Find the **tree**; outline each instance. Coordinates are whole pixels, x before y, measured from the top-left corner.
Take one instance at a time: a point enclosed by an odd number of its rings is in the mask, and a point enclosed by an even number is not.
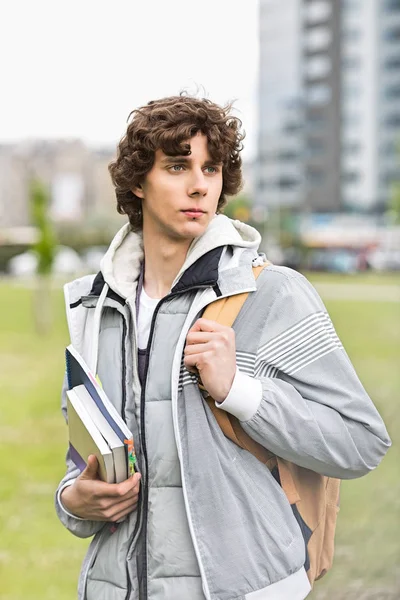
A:
[[[52,321],[51,310],[51,295],[50,284],[52,268],[54,260],[56,247],[56,238],[51,220],[49,214],[49,195],[47,190],[43,183],[37,179],[33,179],[30,184],[29,195],[32,222],[36,226],[39,235],[38,240],[32,248],[38,257],[37,276],[37,285],[34,294],[34,315],[36,331],[40,334],[45,334],[50,330]]]
[[[391,191],[388,214],[390,222],[395,225],[400,225],[400,180],[392,182]],[[397,149],[398,165],[400,169],[400,141],[397,145]]]
[[[240,195],[235,197],[228,201],[227,205],[223,209],[224,214],[230,218],[235,219],[245,222],[249,222],[251,215],[251,204],[249,199],[244,195]]]
[[[390,202],[389,215],[391,222],[395,225],[400,225],[400,181],[397,181],[392,184],[391,197]]]

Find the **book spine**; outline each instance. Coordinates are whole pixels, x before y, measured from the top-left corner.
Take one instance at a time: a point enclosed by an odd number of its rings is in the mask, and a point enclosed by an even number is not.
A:
[[[66,370],[68,386],[68,390],[72,388],[71,381],[71,375],[70,356],[68,351],[66,348],[65,352]]]
[[[129,438],[131,439],[125,439],[124,442],[127,448],[128,460],[128,477],[130,477],[135,473],[136,467],[136,456],[133,442],[133,438]]]

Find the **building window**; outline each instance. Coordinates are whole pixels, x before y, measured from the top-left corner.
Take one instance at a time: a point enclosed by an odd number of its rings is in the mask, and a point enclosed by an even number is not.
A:
[[[400,83],[394,85],[388,86],[385,90],[384,94],[385,98],[390,99],[388,100],[396,99],[400,98]]]
[[[397,157],[397,156],[400,151],[400,146],[398,143],[397,145],[395,141],[389,141],[381,145],[380,150],[381,154],[382,154],[386,157]]]
[[[331,43],[332,35],[330,30],[326,27],[314,27],[307,32],[306,41],[306,48],[312,52],[324,49]]]
[[[400,11],[400,0],[386,0],[385,3],[384,7],[385,11],[389,12],[396,11],[396,10]]]
[[[347,69],[360,68],[361,64],[361,58],[358,56],[353,56],[343,56],[341,62],[342,68]]]
[[[326,116],[319,111],[319,107],[316,111],[316,107],[312,107],[306,117],[306,130],[311,134],[320,134],[324,129],[326,125],[327,121]]]
[[[325,145],[323,139],[320,137],[312,136],[307,139],[306,148],[306,157],[311,158],[317,156],[321,156],[325,151]]]
[[[384,34],[384,39],[387,41],[399,42],[400,40],[400,27],[396,26],[391,29],[388,29]]]
[[[344,111],[342,117],[342,124],[346,126],[347,127],[359,126],[361,124],[362,120],[362,116],[360,113],[352,111]]]
[[[361,174],[359,172],[353,171],[349,171],[342,173],[342,174],[341,178],[343,183],[348,184],[353,184],[359,182],[361,178]]]
[[[386,59],[384,63],[384,68],[389,71],[396,70],[400,69],[400,56],[396,55],[395,55]]]
[[[344,29],[342,33],[342,39],[349,42],[359,42],[362,36],[362,31],[359,29]]]
[[[295,178],[288,176],[283,176],[279,178],[277,182],[278,186],[281,190],[288,190],[293,189],[299,185],[299,180]]]
[[[395,127],[400,127],[400,112],[399,114],[395,114],[388,116],[385,120],[385,124],[388,128]]]
[[[327,104],[331,99],[331,89],[329,85],[323,84],[309,86],[307,90],[307,103],[310,105],[320,105]]]
[[[342,10],[345,10],[349,12],[352,11],[360,10],[362,0],[342,0]]]
[[[325,179],[325,173],[323,169],[315,167],[308,167],[307,170],[307,181],[313,185],[321,185],[324,183]]]
[[[381,184],[390,186],[393,182],[397,182],[400,181],[400,169],[396,170],[390,171],[388,171],[385,173],[381,174],[380,179]]]
[[[278,155],[278,159],[283,162],[285,161],[289,161],[289,162],[293,161],[297,161],[300,157],[298,152],[291,150],[284,150],[286,151],[281,151]]]
[[[298,122],[286,122],[282,127],[282,132],[284,133],[291,134],[296,133],[300,131],[302,127],[302,124]]]
[[[265,179],[261,178],[259,181],[258,185],[258,189],[262,191],[265,190],[267,190],[266,191],[275,189],[276,185],[274,180],[270,179]]]
[[[306,75],[310,78],[319,78],[324,77],[330,73],[331,69],[331,61],[329,57],[324,55],[318,55],[311,58],[306,61]]]
[[[358,99],[361,95],[361,89],[358,85],[352,84],[348,84],[343,87],[343,98],[347,100],[349,100]]]
[[[312,136],[307,139],[307,147],[309,150],[316,151],[320,152],[320,151],[324,150],[325,145],[323,139],[319,137]]]
[[[331,3],[325,0],[316,0],[306,5],[305,10],[305,17],[308,23],[315,23],[327,20],[331,14],[332,10]]]
[[[360,142],[357,142],[353,141],[351,142],[347,142],[342,145],[342,150],[344,154],[349,155],[354,155],[360,153],[362,146]]]

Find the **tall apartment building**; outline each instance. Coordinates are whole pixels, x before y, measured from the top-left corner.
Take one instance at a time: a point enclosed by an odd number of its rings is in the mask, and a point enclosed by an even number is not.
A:
[[[257,203],[272,206],[292,206],[300,201],[300,190],[302,183],[302,143],[301,126],[303,120],[301,98],[302,91],[301,70],[301,0],[286,0],[284,10],[282,0],[260,0],[260,59],[258,134],[258,158],[256,166],[256,193]]]
[[[340,211],[340,161],[341,129],[338,125],[341,119],[340,48],[341,33],[340,28],[340,2],[328,1],[303,0],[301,14],[302,45],[301,49],[303,102],[304,106],[303,141],[304,180],[302,201],[306,209],[314,211]]]
[[[377,14],[379,43],[378,50],[379,67],[377,75],[377,145],[378,149],[377,172],[377,195],[380,203],[384,205],[395,180],[400,182],[400,0],[383,0],[377,3]]]
[[[400,136],[400,0],[286,0],[284,4],[278,0],[260,0],[259,158],[257,196],[258,203],[270,205],[289,205],[317,212],[335,212],[341,210],[382,210],[388,203],[393,182],[400,179],[400,160],[394,149]],[[296,106],[296,116],[291,115],[292,130],[285,128],[284,123],[288,121],[288,106]],[[285,148],[292,143],[295,130],[297,154],[288,157]],[[290,180],[281,177],[291,171],[297,175]],[[271,114],[271,99],[278,98],[275,109]],[[279,46],[273,39],[279,39]]]

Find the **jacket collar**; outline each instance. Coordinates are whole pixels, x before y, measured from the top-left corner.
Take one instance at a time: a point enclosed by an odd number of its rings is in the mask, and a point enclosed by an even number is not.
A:
[[[223,215],[217,215],[211,222],[202,236],[194,240],[189,248],[185,262],[172,285],[171,292],[180,292],[196,287],[216,286],[221,289],[216,295],[237,293],[243,289],[254,289],[254,279],[251,269],[251,261],[258,257],[257,251],[261,237],[255,229],[238,221],[234,221]],[[114,295],[123,301],[135,295],[143,256],[143,242],[141,233],[131,232],[129,222],[118,231],[101,263],[101,272],[96,277],[92,289],[93,295],[98,295],[105,281],[110,288],[108,295]]]
[[[224,248],[220,247],[210,251],[198,259],[199,260],[186,270],[175,286],[171,289],[171,293],[179,293],[189,289],[204,287],[214,287],[218,285],[218,267]],[[95,277],[89,296],[99,296],[103,288],[105,281],[104,277],[101,271]],[[113,290],[110,287],[106,296],[124,304],[125,300]]]

